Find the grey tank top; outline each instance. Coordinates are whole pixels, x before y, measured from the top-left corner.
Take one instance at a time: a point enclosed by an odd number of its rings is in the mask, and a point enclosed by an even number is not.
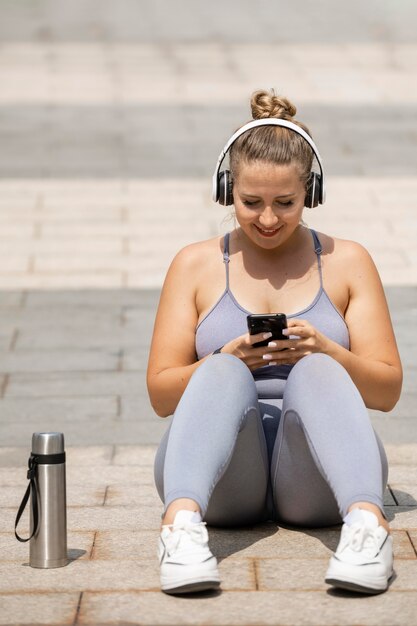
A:
[[[226,288],[219,299],[196,327],[196,352],[199,360],[233,339],[247,332],[247,317],[251,312],[242,307],[235,298],[230,288],[229,277],[229,246],[230,232],[224,236],[223,260],[225,265],[226,275]],[[345,321],[328,296],[323,286],[321,262],[322,247],[315,231],[310,229],[317,259],[320,283],[318,292],[310,305],[300,311],[286,316],[290,318],[301,318],[306,320],[325,335],[345,348],[349,349],[350,345],[348,328]],[[282,398],[283,388],[292,366],[270,366],[266,365],[252,372],[257,383],[259,396],[265,398]]]

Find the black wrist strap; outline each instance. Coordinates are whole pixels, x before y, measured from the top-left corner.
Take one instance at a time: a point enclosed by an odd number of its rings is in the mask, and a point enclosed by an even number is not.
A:
[[[37,475],[37,469],[39,464],[59,464],[65,462],[65,452],[63,453],[48,455],[31,455],[28,461],[27,479],[30,481],[23,498],[16,516],[15,525],[15,536],[18,541],[23,542],[29,541],[36,533],[38,529],[39,519]],[[32,521],[33,525],[32,532],[28,538],[23,538],[18,535],[17,531],[17,527],[28,502],[29,496],[31,496]]]
[[[31,455],[28,462],[28,468],[27,477],[30,481],[18,510],[15,522],[15,536],[18,541],[23,542],[29,541],[35,534],[37,530],[39,521],[38,508],[37,485],[36,481],[37,475],[37,456]],[[31,502],[33,526],[32,532],[28,538],[23,538],[18,535],[17,531],[17,527],[28,501],[30,494],[31,496]]]

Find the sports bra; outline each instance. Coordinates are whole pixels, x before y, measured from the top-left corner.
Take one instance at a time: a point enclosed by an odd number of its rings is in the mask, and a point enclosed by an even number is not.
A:
[[[247,332],[247,322],[246,318],[251,312],[240,305],[231,291],[229,277],[229,251],[230,231],[224,237],[223,261],[225,265],[226,279],[226,286],[222,295],[196,327],[196,352],[199,360],[233,339]],[[348,328],[344,319],[332,302],[324,289],[321,262],[322,247],[316,232],[310,229],[317,259],[320,282],[319,290],[310,305],[300,311],[287,315],[287,318],[293,318],[302,317],[329,338],[348,349],[350,345]],[[274,366],[267,365],[252,371],[255,380],[277,379],[285,380],[293,366],[286,365]]]

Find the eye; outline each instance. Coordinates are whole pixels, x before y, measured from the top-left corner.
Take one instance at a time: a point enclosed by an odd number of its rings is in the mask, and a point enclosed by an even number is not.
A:
[[[293,205],[293,201],[291,200],[287,202],[282,202],[278,203],[281,204],[283,206],[288,207]]]
[[[242,202],[245,206],[250,207],[252,207],[256,205],[257,203],[257,201],[253,201],[243,200]]]

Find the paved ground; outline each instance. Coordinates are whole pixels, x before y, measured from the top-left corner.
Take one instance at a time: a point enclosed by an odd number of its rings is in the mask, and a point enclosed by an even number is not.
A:
[[[331,0],[280,5],[266,1],[214,0],[210,3],[120,0],[116,2],[26,0],[18,3],[1,0],[0,9],[0,375],[0,625],[23,624],[254,624],[288,625],[417,624],[417,391],[415,354],[417,346],[417,168],[416,4],[406,0],[364,3],[356,0],[335,9]],[[210,179],[219,150],[232,131],[249,117],[247,102],[253,89],[274,86],[299,106],[299,116],[311,126],[328,174],[328,202],[305,216],[311,227],[363,242],[374,256],[384,283],[405,368],[404,394],[390,415],[372,411],[372,420],[386,445],[391,464],[386,506],[394,531],[397,576],[387,594],[369,599],[328,591],[322,581],[328,558],[337,544],[338,529],[294,531],[269,524],[250,529],[210,530],[212,548],[221,563],[222,593],[170,599],[159,591],[156,543],[161,506],[153,484],[152,464],[156,446],[168,422],[153,415],[146,394],[144,378],[149,340],[160,287],[170,259],[182,245],[232,228],[223,210],[210,202]],[[28,547],[15,542],[12,532],[15,513],[25,488],[25,466],[34,430],[59,430],[65,433],[68,453],[68,518],[71,565],[58,570],[41,571],[22,566],[28,561]]]

